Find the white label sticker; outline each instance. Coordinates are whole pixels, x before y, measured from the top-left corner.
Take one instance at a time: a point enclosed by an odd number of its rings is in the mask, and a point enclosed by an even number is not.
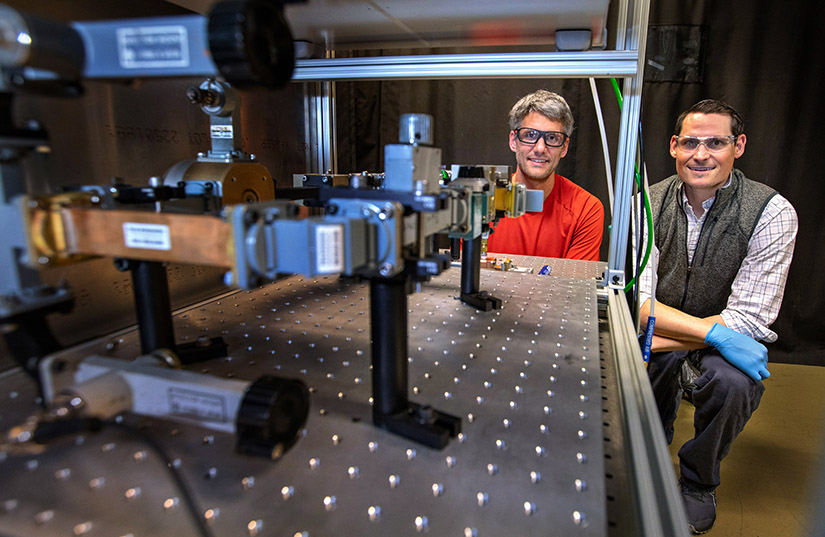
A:
[[[158,250],[171,250],[171,240],[169,227],[165,225],[137,223],[125,222],[123,226],[125,245],[130,248],[134,248]]]
[[[211,138],[216,139],[233,139],[233,127],[230,125],[211,125]]]
[[[316,227],[316,263],[318,273],[335,273],[342,272],[344,268],[343,255],[343,230],[341,225],[320,225]]]
[[[118,56],[121,67],[128,69],[149,68],[171,68],[188,67],[190,62],[189,55],[187,29],[179,24],[169,26],[133,27],[117,28],[117,38]]]
[[[227,420],[227,413],[224,398],[213,394],[175,388],[168,389],[168,397],[170,413],[174,415],[193,416],[203,419],[213,421],[223,422]]]

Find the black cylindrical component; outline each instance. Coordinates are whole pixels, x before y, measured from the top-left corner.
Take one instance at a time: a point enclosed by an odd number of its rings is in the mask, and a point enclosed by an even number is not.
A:
[[[272,89],[280,89],[290,81],[295,66],[294,45],[289,25],[284,16],[282,5],[278,2],[259,0],[228,0],[216,3],[208,17],[208,35],[210,51],[215,64],[225,79],[232,84],[240,88],[261,87]]]
[[[266,376],[258,379],[247,388],[241,403],[236,422],[237,450],[242,453],[274,459],[280,458],[298,439],[307,419],[310,404],[308,387],[301,381],[296,379],[286,379],[273,376]]]
[[[130,265],[133,283],[135,303],[141,346],[141,352],[145,355],[159,349],[175,350],[175,341],[171,311],[171,304],[166,269],[164,265],[158,262],[148,261],[132,261]]]
[[[456,260],[460,259],[461,255],[461,243],[462,239],[454,238],[450,240],[450,245],[451,259],[455,261]]]
[[[408,328],[406,275],[389,279],[375,278],[370,280],[370,304],[372,351],[373,413],[375,422],[380,422],[382,416],[392,415],[405,409],[407,405],[407,348]]]
[[[462,239],[461,285],[461,294],[470,294],[477,293],[480,288],[480,266],[481,244],[481,235],[471,240]]]
[[[38,17],[0,4],[0,64],[9,67],[22,67],[26,66],[54,72],[61,78],[76,80],[82,76],[85,60],[85,51],[83,41],[79,33],[68,24]]]

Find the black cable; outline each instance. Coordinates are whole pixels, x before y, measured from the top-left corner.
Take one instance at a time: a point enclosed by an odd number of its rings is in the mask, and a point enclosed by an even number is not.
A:
[[[156,454],[160,457],[172,480],[178,489],[186,509],[190,514],[197,529],[198,534],[202,537],[212,537],[211,533],[199,511],[194,499],[181,476],[176,469],[172,460],[162,447],[152,438],[138,428],[126,424],[113,421],[105,421],[103,425],[123,430],[130,433],[141,440],[146,444],[153,449]]]
[[[69,435],[87,432],[98,432],[102,427],[104,422],[97,418],[92,418],[71,417],[48,421],[38,423],[32,435],[32,441],[39,444],[44,444],[52,440]]]
[[[169,473],[197,529],[198,534],[202,537],[213,537],[204,520],[188,488],[175,468],[172,460],[162,447],[151,437],[136,427],[110,420],[104,421],[97,418],[67,418],[65,419],[44,422],[39,424],[34,432],[34,441],[41,443],[71,434],[77,434],[85,432],[96,432],[105,427],[119,429],[131,434],[150,447],[161,460]]]

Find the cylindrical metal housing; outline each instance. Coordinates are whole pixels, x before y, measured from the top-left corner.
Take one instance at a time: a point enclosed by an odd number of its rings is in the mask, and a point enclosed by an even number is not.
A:
[[[410,113],[401,115],[400,122],[399,139],[400,143],[418,145],[418,144],[429,145],[433,144],[432,129],[433,117],[427,114],[417,114]]]

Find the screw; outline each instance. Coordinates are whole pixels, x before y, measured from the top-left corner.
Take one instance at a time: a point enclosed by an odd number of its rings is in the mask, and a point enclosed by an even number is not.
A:
[[[428,405],[423,405],[416,408],[415,413],[414,411],[416,421],[422,424],[431,424],[435,422],[435,416],[433,408]]]
[[[385,220],[393,217],[395,213],[394,209],[390,204],[381,209],[378,216],[380,220]]]
[[[197,87],[189,87],[186,91],[186,98],[194,104],[198,103],[200,91]]]
[[[382,276],[386,277],[390,275],[394,267],[391,263],[385,262],[380,265],[379,270],[379,274]]]

